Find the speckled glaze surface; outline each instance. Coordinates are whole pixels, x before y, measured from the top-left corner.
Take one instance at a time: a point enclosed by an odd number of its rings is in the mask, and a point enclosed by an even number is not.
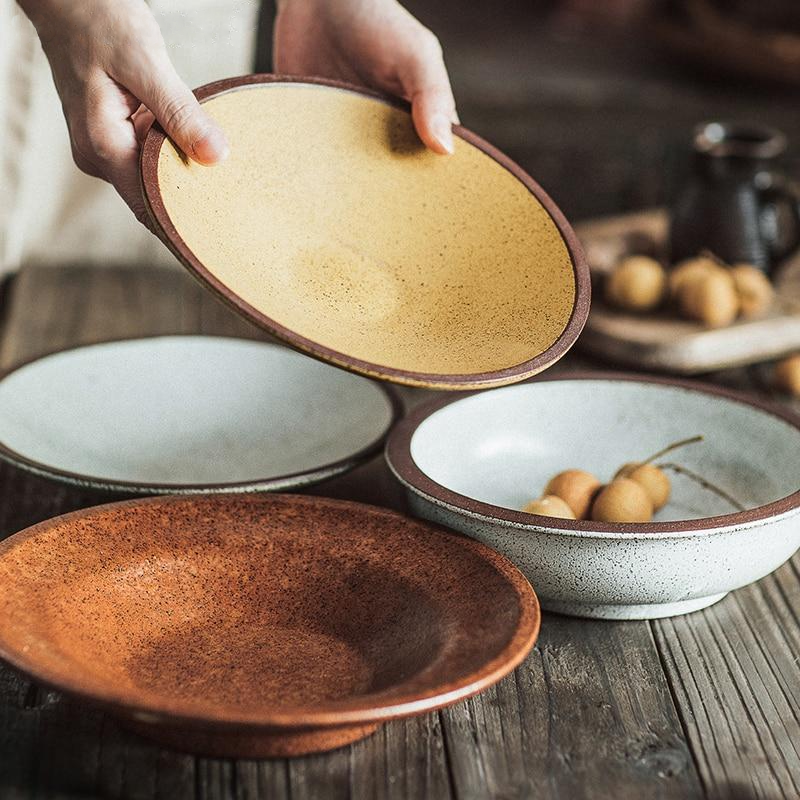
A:
[[[392,431],[385,454],[393,473],[407,489],[414,514],[470,535],[512,559],[534,584],[544,608],[578,616],[624,619],[655,618],[689,612],[710,605],[732,590],[765,576],[789,558],[800,547],[800,420],[789,412],[758,404],[741,394],[692,382],[599,373],[548,379],[431,403],[416,409]],[[565,469],[582,467],[608,482],[622,463],[643,459],[671,442],[698,433],[706,440],[669,456],[730,492],[747,510],[736,511],[725,501],[683,477],[674,475],[671,501],[648,524],[615,524],[557,519],[522,513],[519,509],[542,492],[550,477]]]
[[[142,151],[142,180],[146,201],[160,236],[192,272],[246,316],[302,350],[351,370],[411,385],[464,388],[511,383],[537,373],[561,357],[577,338],[588,313],[590,287],[586,264],[572,229],[542,189],[514,163],[468,130],[456,126],[455,154],[441,158],[426,149],[416,135],[406,104],[346,85],[312,79],[256,75],[213,83],[196,91],[207,112],[217,119],[232,142],[227,162],[210,169],[185,160],[157,127],[150,130]]]
[[[483,690],[513,669],[533,646],[539,627],[538,603],[529,583],[509,561],[476,541],[384,509],[310,496],[234,494],[191,497],[161,497],[111,504],[69,514],[29,528],[0,543],[0,657],[35,679],[113,710],[125,724],[171,747],[213,755],[251,757],[295,755],[339,746],[368,734],[386,719],[429,711]]]
[[[283,346],[234,338],[186,335],[115,341],[56,353],[15,368],[0,380],[0,456],[23,468],[60,481],[111,491],[155,493],[275,490],[310,485],[352,468],[377,452],[400,409],[395,396],[383,386],[310,359]]]

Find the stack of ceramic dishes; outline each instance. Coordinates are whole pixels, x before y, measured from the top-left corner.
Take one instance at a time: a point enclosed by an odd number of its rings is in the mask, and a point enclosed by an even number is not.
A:
[[[230,136],[231,157],[213,170],[187,162],[157,128],[151,131],[142,150],[142,183],[155,228],[181,261],[203,282],[252,321],[294,347],[197,335],[105,343],[54,354],[14,369],[0,381],[0,456],[25,470],[104,493],[179,495],[113,503],[59,517],[12,536],[0,545],[0,656],[36,679],[115,712],[123,723],[170,746],[218,755],[292,755],[335,747],[369,734],[384,720],[435,709],[481,690],[512,670],[532,648],[540,624],[537,599],[527,579],[509,560],[484,545],[426,522],[356,503],[262,492],[308,486],[352,468],[378,452],[400,409],[392,392],[369,378],[452,389],[504,385],[532,376],[559,358],[574,342],[588,314],[589,277],[570,228],[542,190],[514,164],[473,134],[458,127],[455,155],[440,158],[421,147],[406,106],[362,91],[321,82],[254,76],[204,87],[197,94]]]

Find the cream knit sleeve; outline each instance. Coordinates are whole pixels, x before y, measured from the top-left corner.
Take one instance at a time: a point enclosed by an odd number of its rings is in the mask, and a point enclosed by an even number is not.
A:
[[[56,266],[65,263],[172,265],[175,260],[159,242],[141,226],[109,185],[80,173],[72,163],[67,130],[46,60],[31,26],[13,0],[0,0],[0,275],[30,263]],[[152,0],[151,4],[176,69],[189,86],[252,71],[258,8],[258,0]]]

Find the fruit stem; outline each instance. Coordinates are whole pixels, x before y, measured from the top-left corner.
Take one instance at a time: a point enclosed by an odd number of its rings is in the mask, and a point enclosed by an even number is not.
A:
[[[708,249],[704,249],[700,251],[699,256],[706,258],[713,261],[718,265],[722,267],[727,267],[728,265],[725,261],[718,256],[712,251]]]
[[[696,473],[681,465],[669,462],[656,465],[662,469],[668,469],[684,476],[692,480],[698,484],[703,488],[711,491],[729,503],[739,511],[746,511],[745,507],[729,494],[722,489]]]
[[[696,435],[696,436],[674,442],[651,456],[645,460],[639,463],[640,466],[652,463],[655,460],[675,450],[685,446],[703,441],[703,435]]]

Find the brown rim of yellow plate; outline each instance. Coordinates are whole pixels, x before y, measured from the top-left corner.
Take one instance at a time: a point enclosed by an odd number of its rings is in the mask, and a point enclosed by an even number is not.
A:
[[[563,240],[573,268],[575,285],[572,309],[566,325],[550,346],[530,359],[498,370],[468,373],[428,373],[390,367],[363,360],[334,349],[301,335],[261,312],[233,291],[199,260],[178,232],[167,211],[159,185],[158,167],[160,151],[167,136],[156,123],[147,134],[140,155],[140,174],[144,200],[155,232],[190,273],[245,318],[287,343],[311,356],[357,373],[406,385],[449,390],[464,390],[486,388],[511,384],[536,375],[559,360],[573,345],[583,328],[589,312],[591,287],[588,266],[578,239],[561,211],[541,187],[518,165],[496,148],[471,131],[459,125],[452,126],[454,134],[484,153],[509,172],[530,191],[549,216]],[[317,85],[340,89],[378,100],[405,111],[411,110],[409,104],[402,100],[342,82],[313,77],[291,76],[272,74],[253,74],[214,82],[195,89],[195,94],[201,102],[241,88],[273,83]]]

